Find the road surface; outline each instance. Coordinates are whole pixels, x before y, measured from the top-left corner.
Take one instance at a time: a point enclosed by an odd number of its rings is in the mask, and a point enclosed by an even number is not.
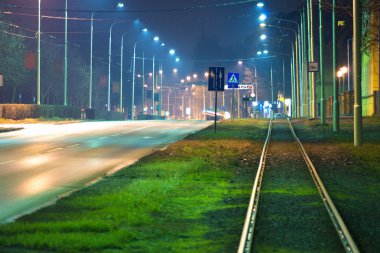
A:
[[[124,121],[122,122],[86,122],[56,125],[52,124],[37,124],[15,125],[15,127],[25,127],[22,130],[0,134],[0,223],[8,222],[23,214],[31,212],[45,205],[52,203],[58,198],[63,195],[83,187],[90,182],[109,172],[117,170],[130,164],[153,151],[178,140],[191,133],[206,127],[211,122],[199,121]],[[0,127],[10,127],[10,125],[0,125]]]

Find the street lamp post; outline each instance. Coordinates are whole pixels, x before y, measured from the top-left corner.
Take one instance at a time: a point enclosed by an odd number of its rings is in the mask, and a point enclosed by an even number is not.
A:
[[[333,0],[332,5],[332,36],[333,42],[332,40],[333,46],[333,59],[332,63],[333,71],[333,131],[339,131],[340,126],[339,125],[339,108],[338,93],[338,89],[336,83],[336,78],[335,73],[337,64],[336,61],[336,12],[335,14],[336,9],[335,6],[336,0]]]
[[[38,0],[38,36],[37,60],[37,82],[36,101],[39,106],[41,102],[40,99],[40,85],[41,77],[40,73],[41,53],[41,40],[40,36],[41,32],[41,0]]]
[[[89,100],[88,105],[91,110],[92,106],[92,95],[93,77],[93,20],[94,12],[92,12],[91,15],[91,21],[90,44],[90,69],[89,86]]]
[[[108,89],[107,106],[107,110],[110,111],[111,111],[111,103],[110,99],[111,87],[111,63],[112,59],[111,54],[112,48],[111,50],[112,44],[112,29],[114,25],[118,23],[119,22],[114,22],[116,23],[112,23],[109,30],[109,48],[108,57],[109,55],[108,64]]]
[[[313,15],[312,4],[312,0],[307,0],[307,6],[308,26],[308,36],[309,48],[309,61],[314,61],[314,46],[313,25]],[[315,85],[315,76],[313,72],[309,72],[309,85],[310,89],[309,90],[310,104],[309,111],[310,109],[310,114],[311,118],[316,116],[315,110],[316,108],[315,104],[316,100]]]
[[[325,107],[325,98],[324,79],[324,74],[323,55],[323,24],[322,17],[323,19],[322,6],[322,0],[319,0],[319,29],[320,49],[320,93],[321,91],[320,97],[321,95],[320,104],[320,121],[323,126],[326,122]]]
[[[353,0],[353,55],[354,63],[353,74],[355,99],[354,106],[354,146],[362,146],[362,107],[361,72],[361,33],[360,0]]]
[[[67,21],[68,17],[67,6],[67,0],[65,0],[65,38],[64,55],[65,53],[64,60],[64,106],[67,106],[67,48],[68,44],[67,37]]]

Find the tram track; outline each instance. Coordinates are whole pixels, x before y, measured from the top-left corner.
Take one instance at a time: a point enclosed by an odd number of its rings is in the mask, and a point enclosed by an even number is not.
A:
[[[330,234],[334,227],[338,236],[335,240],[339,238],[345,252],[359,252],[357,247],[344,222],[329,195],[314,166],[306,151],[294,131],[290,119],[286,124],[282,121],[283,132],[287,124],[288,131],[286,134],[289,139],[288,144],[289,149],[288,154],[298,156],[293,158],[297,165],[293,165],[298,169],[293,169],[289,172],[284,171],[283,167],[294,167],[291,165],[278,164],[282,160],[272,156],[276,151],[276,144],[274,139],[272,147],[270,144],[274,125],[279,123],[274,123],[270,121],[266,140],[264,144],[260,160],[259,166],[254,183],[240,242],[238,250],[239,253],[246,252],[253,252],[258,239],[256,235],[255,227],[257,222],[257,217],[272,212],[270,211],[265,212],[265,208],[275,210],[286,208],[286,202],[282,201],[272,202],[269,207],[259,205],[260,194],[265,188],[264,172],[270,167],[270,177],[283,177],[279,174],[287,174],[293,176],[286,179],[290,182],[288,184],[286,180],[282,179],[283,184],[277,185],[277,190],[286,191],[287,186],[293,184],[292,188],[305,187],[314,187],[315,196],[310,196],[314,202],[318,199],[317,195],[319,195],[319,203],[320,201],[328,212],[322,210],[325,216],[321,218],[324,223],[328,223],[332,227],[328,220],[332,221],[333,228],[325,230],[330,230]],[[290,216],[295,212],[317,212],[297,200],[297,198],[293,198],[296,204],[305,206],[297,209],[289,208],[290,212],[285,215],[291,217],[285,221],[295,226],[295,218]],[[314,226],[313,221],[309,226],[302,224],[302,221],[298,221],[304,226],[310,229]],[[273,184],[274,179],[267,179],[268,185]],[[301,169],[308,167],[309,174],[307,177],[307,169]],[[305,165],[300,165],[303,158]],[[275,168],[283,166],[281,170]],[[304,175],[297,178],[300,173]],[[264,218],[261,220],[270,221]],[[285,204],[283,207],[280,203]],[[308,179],[304,179],[305,175]],[[319,214],[314,216],[319,217]],[[312,179],[310,181],[310,174]]]

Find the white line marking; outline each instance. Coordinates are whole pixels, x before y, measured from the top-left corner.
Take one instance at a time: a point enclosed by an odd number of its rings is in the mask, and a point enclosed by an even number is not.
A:
[[[119,134],[114,134],[110,136],[112,136],[113,137],[121,135]]]
[[[62,148],[58,148],[54,149],[47,151],[47,153],[53,152],[64,149]]]
[[[97,138],[100,140],[107,139],[109,137],[99,137],[101,138]]]
[[[143,127],[135,129],[128,131],[122,133],[125,134],[140,130],[154,126],[155,126],[155,124],[151,124],[153,125],[150,125]]]
[[[72,144],[74,145],[65,146],[68,148],[72,148],[80,145],[81,144]]]
[[[146,136],[146,137],[143,138],[145,139],[149,139],[153,137]]]
[[[8,164],[13,162],[16,160],[11,160],[9,161],[8,161],[0,163],[0,166]]]

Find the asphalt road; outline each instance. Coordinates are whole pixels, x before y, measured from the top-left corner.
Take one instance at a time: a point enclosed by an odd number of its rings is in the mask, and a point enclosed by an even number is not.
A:
[[[212,122],[198,121],[126,121],[122,122],[87,122],[55,125],[51,124],[35,124],[17,125],[13,127],[25,127],[22,130],[0,134],[0,223],[8,222],[23,214],[31,212],[45,205],[50,204],[63,195],[78,189],[108,173],[126,166],[157,149],[163,148],[168,144],[176,141],[193,132],[208,126]],[[0,125],[0,127],[10,127],[10,125]]]

